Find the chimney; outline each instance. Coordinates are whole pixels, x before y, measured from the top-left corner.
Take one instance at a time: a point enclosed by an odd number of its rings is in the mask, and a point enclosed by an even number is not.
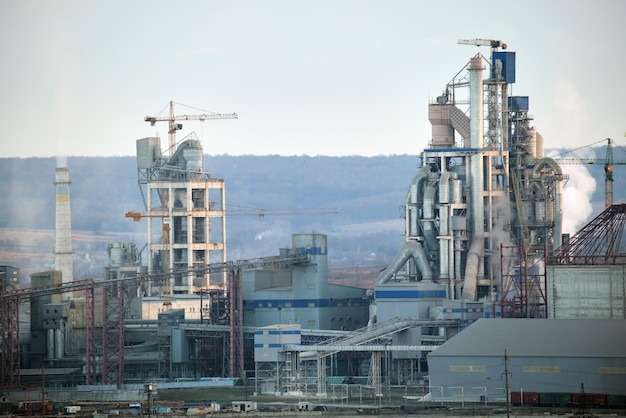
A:
[[[72,261],[73,253],[71,235],[70,189],[69,169],[66,167],[57,167],[55,177],[55,195],[56,209],[55,218],[55,270],[62,271],[62,283],[68,283],[73,281],[73,266]]]

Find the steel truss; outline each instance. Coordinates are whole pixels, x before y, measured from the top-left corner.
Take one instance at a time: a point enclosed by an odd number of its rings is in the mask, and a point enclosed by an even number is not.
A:
[[[500,264],[502,281],[500,305],[502,310],[502,316],[506,318],[547,318],[547,312],[545,246],[532,246],[525,249],[523,245],[515,246],[507,246],[501,245],[501,257]]]

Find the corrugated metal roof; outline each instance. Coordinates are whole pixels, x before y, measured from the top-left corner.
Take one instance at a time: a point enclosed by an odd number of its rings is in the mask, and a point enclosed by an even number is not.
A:
[[[494,356],[503,357],[506,350],[508,356],[536,357],[601,357],[626,358],[626,320],[616,319],[480,319],[449,340],[430,354],[430,356]]]

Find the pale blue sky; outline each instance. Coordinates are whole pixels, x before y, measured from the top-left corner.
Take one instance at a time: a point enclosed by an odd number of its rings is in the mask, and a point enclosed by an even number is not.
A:
[[[512,94],[530,96],[530,112],[548,147],[578,147],[612,136],[618,145],[625,143],[626,120],[623,101],[626,96],[625,0],[464,1],[338,0],[211,1],[105,0],[4,0],[0,2],[0,41],[3,65],[0,69],[0,111],[3,130],[0,157],[135,155],[135,140],[158,133],[167,141],[166,123],[152,127],[142,118],[159,113],[170,100],[209,111],[238,114],[240,119],[185,123],[179,138],[194,130],[200,137],[207,154],[306,155],[380,155],[420,153],[430,135],[426,106],[477,51],[476,47],[457,45],[458,38],[501,38],[517,56],[517,81]],[[175,107],[176,113],[200,113],[193,109]]]

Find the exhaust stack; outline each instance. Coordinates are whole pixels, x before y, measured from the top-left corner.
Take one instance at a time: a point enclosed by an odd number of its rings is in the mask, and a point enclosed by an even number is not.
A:
[[[62,271],[62,283],[68,283],[73,281],[73,266],[72,262],[73,252],[71,234],[70,188],[69,168],[65,167],[57,167],[55,174],[55,241],[55,247],[54,251],[55,257],[55,270]]]

